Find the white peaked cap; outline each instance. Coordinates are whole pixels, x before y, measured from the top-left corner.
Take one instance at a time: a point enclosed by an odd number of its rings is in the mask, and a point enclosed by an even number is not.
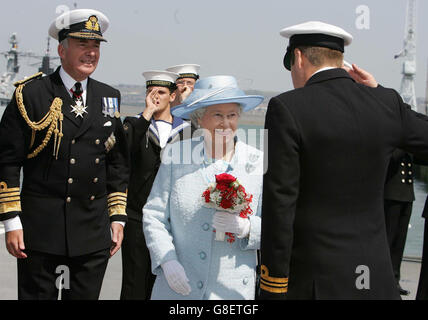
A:
[[[283,63],[286,69],[291,70],[291,53],[296,47],[303,46],[323,47],[344,52],[344,47],[348,45],[352,42],[352,35],[341,28],[336,26],[318,21],[310,21],[301,24],[295,25],[285,28],[280,31],[280,35],[290,39],[285,56],[284,57]]]
[[[175,84],[175,82],[179,76],[179,74],[177,73],[166,71],[155,70],[151,70],[149,71],[143,72],[143,76],[145,77],[146,81],[146,86],[169,86],[173,84]]]
[[[194,64],[180,64],[182,65],[178,65],[167,68],[166,70],[171,72],[178,73],[181,77],[181,75],[192,74],[199,76],[200,65]]]
[[[66,12],[57,17],[51,24],[49,30],[49,35],[55,39],[59,40],[59,33],[64,30],[67,31],[67,36],[71,37],[104,40],[101,35],[108,29],[109,23],[109,19],[104,14],[99,11],[91,9],[74,9]],[[93,22],[89,19],[94,16],[97,18]],[[82,22],[87,22],[91,22],[87,25]],[[81,23],[81,25],[76,25]]]
[[[284,28],[280,31],[280,35],[286,38],[289,38],[294,35],[303,34],[323,34],[332,36],[343,39],[345,47],[351,43],[353,39],[352,35],[347,32],[343,29],[339,27],[333,25],[318,21],[311,21],[303,23]]]

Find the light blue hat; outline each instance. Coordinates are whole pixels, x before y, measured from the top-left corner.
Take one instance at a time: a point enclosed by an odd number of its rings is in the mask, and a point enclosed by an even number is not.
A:
[[[236,103],[241,105],[244,112],[251,110],[261,104],[265,97],[258,95],[246,95],[245,92],[239,89],[236,79],[232,76],[212,76],[210,77],[203,78],[196,82],[194,90],[183,103],[173,108],[171,112],[174,116],[189,119],[191,113],[198,109],[212,105],[231,103]]]

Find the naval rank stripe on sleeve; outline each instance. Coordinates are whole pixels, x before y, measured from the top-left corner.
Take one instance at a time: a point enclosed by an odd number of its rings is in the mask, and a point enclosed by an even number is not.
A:
[[[115,201],[125,201],[125,203],[127,199],[126,195],[124,196],[114,196],[108,197],[108,201],[109,203]]]
[[[127,195],[126,193],[116,192],[117,193],[113,193],[109,194],[107,199],[108,201],[108,207],[109,215],[110,217],[114,215],[126,215],[126,211]]]
[[[287,293],[288,289],[288,278],[282,278],[269,276],[269,272],[268,268],[264,265],[261,266],[261,271],[260,288],[266,291],[273,293]]]
[[[13,192],[2,194],[0,191],[0,202],[6,201],[10,201],[10,198],[19,197],[20,197],[20,192]]]
[[[126,208],[126,202],[119,201],[117,202],[109,203],[108,205],[109,209],[110,207],[119,206],[125,206]]]
[[[0,182],[0,215],[5,214],[11,212],[20,212],[21,210],[20,195],[20,191],[19,187],[9,188],[8,187],[6,182]]]

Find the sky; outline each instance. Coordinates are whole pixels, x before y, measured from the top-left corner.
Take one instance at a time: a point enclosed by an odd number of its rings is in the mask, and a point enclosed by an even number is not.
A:
[[[58,1],[54,0],[22,1],[1,0],[3,12],[0,31],[0,51],[9,50],[8,40],[12,32],[17,32],[20,50],[44,54],[49,26],[57,15],[57,6],[66,6],[72,9],[77,2],[77,8],[92,8],[103,12],[110,19],[110,28],[103,34],[109,43],[102,43],[100,62],[93,78],[113,85],[122,84],[145,84],[142,72],[150,70],[161,70],[173,65],[188,63],[201,64],[201,77],[225,74],[235,76],[243,89],[254,89],[280,92],[292,89],[290,73],[281,65],[288,41],[278,34],[282,28],[311,20],[321,21],[339,26],[353,35],[353,43],[345,49],[345,59],[371,72],[382,85],[399,90],[401,81],[402,59],[394,59],[394,55],[402,50],[404,37],[407,0],[302,0],[298,1],[282,0],[218,0],[214,1],[200,0],[164,0],[160,1],[132,0]],[[424,97],[427,77],[428,43],[427,39],[428,21],[428,0],[417,0],[417,60],[416,93],[417,97]],[[37,69],[28,65],[34,60],[22,59],[21,64],[22,75],[32,75]],[[56,56],[57,41],[52,39],[51,44],[52,55]],[[0,62],[0,73],[6,68],[6,59]],[[358,11],[363,6],[364,11]]]

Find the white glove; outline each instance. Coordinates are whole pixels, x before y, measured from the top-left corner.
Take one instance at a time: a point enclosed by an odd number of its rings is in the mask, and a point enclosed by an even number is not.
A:
[[[243,238],[249,235],[250,229],[250,220],[247,218],[242,218],[237,214],[231,214],[227,212],[220,211],[216,211],[213,218],[213,226],[216,230],[216,232],[228,232],[236,234],[238,238]]]
[[[189,280],[186,275],[183,266],[176,260],[170,260],[161,265],[162,269],[164,273],[169,286],[174,291],[178,293],[183,295],[187,295],[191,292],[191,288],[189,284],[188,285]]]

